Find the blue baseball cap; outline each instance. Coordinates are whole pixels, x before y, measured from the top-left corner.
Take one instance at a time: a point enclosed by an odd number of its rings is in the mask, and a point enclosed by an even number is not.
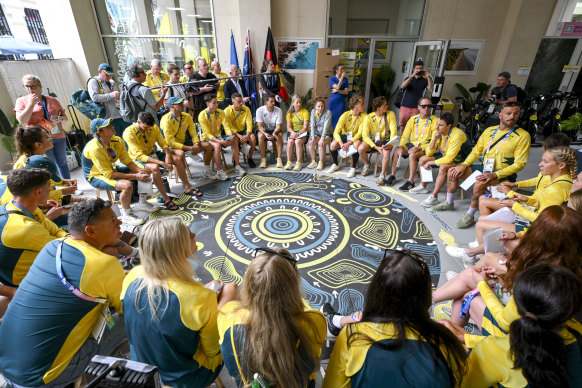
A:
[[[101,70],[105,71],[105,73],[109,75],[113,75],[114,73],[113,69],[112,68],[109,64],[105,63],[103,63],[99,65],[98,70],[101,71]]]
[[[167,99],[167,106],[170,107],[170,106],[183,103],[184,99],[179,97],[171,97]]]
[[[106,126],[110,125],[113,119],[109,118],[110,119],[96,118],[98,119],[93,119],[90,124],[90,132],[95,133],[101,128],[108,127]]]

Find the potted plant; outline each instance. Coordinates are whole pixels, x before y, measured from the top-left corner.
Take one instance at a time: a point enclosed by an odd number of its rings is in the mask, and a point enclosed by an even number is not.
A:
[[[479,81],[476,86],[472,87],[467,90],[462,84],[456,83],[455,85],[462,95],[462,99],[464,103],[462,105],[465,112],[469,112],[474,106],[475,102],[481,100],[483,96],[489,89],[491,85],[486,84]]]
[[[12,160],[13,154],[17,153],[14,136],[15,128],[19,127],[19,123],[14,115],[11,124],[10,122],[2,110],[0,110],[0,131],[1,137],[0,142],[5,150],[9,152]]]

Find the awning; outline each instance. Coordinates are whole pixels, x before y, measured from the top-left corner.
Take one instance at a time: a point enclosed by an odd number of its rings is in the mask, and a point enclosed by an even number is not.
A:
[[[53,54],[50,46],[39,43],[34,42],[16,38],[11,36],[0,36],[0,54],[7,55],[34,54]]]

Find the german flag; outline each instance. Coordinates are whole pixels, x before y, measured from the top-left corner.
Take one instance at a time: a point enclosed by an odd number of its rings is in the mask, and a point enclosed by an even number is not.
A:
[[[275,66],[275,71],[278,72],[279,68],[277,61],[276,50],[274,43],[270,26],[269,25],[268,30],[265,50],[265,54],[264,59],[268,59],[272,60]],[[279,96],[284,99],[287,100],[290,98],[285,88],[281,75],[279,73],[280,82],[281,88],[280,86]]]

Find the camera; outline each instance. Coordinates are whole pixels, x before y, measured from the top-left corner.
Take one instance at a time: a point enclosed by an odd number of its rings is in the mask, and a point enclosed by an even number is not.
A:
[[[424,76],[425,72],[423,69],[421,72],[420,70],[417,74],[417,75],[422,76]]]

